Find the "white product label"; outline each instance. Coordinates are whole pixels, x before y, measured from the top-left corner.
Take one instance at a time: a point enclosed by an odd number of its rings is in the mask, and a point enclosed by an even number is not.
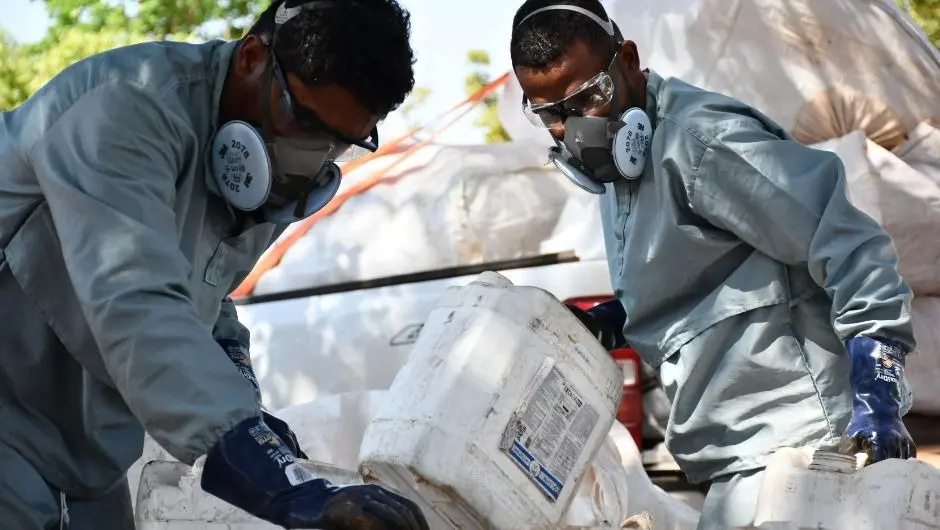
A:
[[[310,471],[297,462],[294,462],[284,467],[285,473],[291,485],[296,486],[316,479],[316,476]]]
[[[553,502],[557,500],[599,419],[599,413],[567,379],[553,366],[543,378],[537,378],[537,388],[514,415],[507,427],[507,443],[502,448],[507,454]]]

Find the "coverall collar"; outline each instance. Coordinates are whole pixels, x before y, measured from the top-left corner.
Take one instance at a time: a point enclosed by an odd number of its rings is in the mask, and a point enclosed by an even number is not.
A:
[[[652,69],[647,69],[646,106],[645,111],[650,121],[653,130],[655,130],[657,125],[658,109],[658,99],[659,93],[664,84],[663,78]]]

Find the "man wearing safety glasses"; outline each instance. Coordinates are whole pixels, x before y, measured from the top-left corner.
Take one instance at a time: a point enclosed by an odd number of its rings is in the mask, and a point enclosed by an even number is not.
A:
[[[248,353],[249,337],[227,296],[287,224],[315,213],[333,197],[341,183],[338,162],[378,148],[377,123],[401,104],[414,85],[409,15],[393,0],[277,0],[241,41],[198,44],[157,42],[122,48],[91,57],[68,68],[16,110],[0,114],[0,464],[0,527],[11,530],[64,528],[114,530],[134,528],[125,472],[140,455],[145,431],[174,456],[188,464],[207,454],[201,485],[208,492],[267,521],[289,528],[419,530],[428,527],[416,504],[376,486],[337,487],[312,475],[296,461],[303,455],[288,425],[263,411]]]
[[[897,272],[897,254],[887,233],[848,202],[843,165],[836,155],[800,145],[763,114],[739,101],[642,69],[635,44],[622,36],[597,0],[528,0],[515,15],[511,45],[513,67],[525,95],[524,110],[534,124],[548,129],[557,144],[549,153],[559,169],[584,190],[599,195],[611,278],[618,299],[578,315],[609,349],[629,344],[658,372],[672,404],[666,445],[690,480],[710,484],[699,529],[724,530],[752,525],[766,457],[779,447],[812,447],[867,452],[873,461],[915,456],[915,446],[901,419],[911,403],[903,378],[904,358],[915,346],[910,319],[911,291]]]

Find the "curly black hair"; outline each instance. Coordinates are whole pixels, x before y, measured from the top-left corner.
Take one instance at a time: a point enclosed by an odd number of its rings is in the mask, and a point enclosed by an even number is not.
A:
[[[520,22],[536,10],[553,5],[568,5],[580,7],[597,15],[603,20],[609,20],[606,10],[598,0],[527,0],[518,10],[514,18],[510,47],[511,60],[514,67],[545,69],[560,59],[567,49],[576,42],[584,42],[600,55],[607,55],[612,52],[614,44],[611,37],[594,21],[584,15],[573,11],[559,10],[546,11],[533,16],[520,25]]]
[[[324,4],[316,9],[305,10],[279,27],[274,50],[283,69],[298,76],[304,83],[312,87],[336,84],[350,91],[362,105],[378,115],[384,116],[399,107],[414,87],[414,54],[409,42],[411,29],[410,14],[394,0],[311,0]],[[309,3],[297,0],[275,0],[260,16],[248,33],[270,40],[275,30],[275,14],[279,6],[286,1],[288,6]]]

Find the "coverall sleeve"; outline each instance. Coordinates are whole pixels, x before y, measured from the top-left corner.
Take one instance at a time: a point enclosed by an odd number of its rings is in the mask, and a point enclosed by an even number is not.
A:
[[[190,164],[200,149],[188,125],[155,93],[115,81],[93,89],[75,102],[29,150],[30,159],[51,212],[70,279],[112,381],[135,416],[156,441],[178,459],[189,464],[208,451],[223,434],[243,420],[261,413],[252,388],[213,339],[212,331],[200,321],[186,283],[192,267],[179,248],[175,209],[177,179],[184,164]]]
[[[787,265],[807,267],[813,280],[826,291],[832,300],[831,317],[834,330],[843,341],[856,336],[866,336],[896,341],[912,352],[916,345],[910,320],[911,291],[897,270],[897,251],[888,234],[871,218],[852,205],[848,198],[843,163],[836,154],[807,147],[791,139],[782,139],[768,130],[755,118],[740,118],[711,141],[694,176],[690,200],[694,211],[715,226],[732,233],[757,250]]]

